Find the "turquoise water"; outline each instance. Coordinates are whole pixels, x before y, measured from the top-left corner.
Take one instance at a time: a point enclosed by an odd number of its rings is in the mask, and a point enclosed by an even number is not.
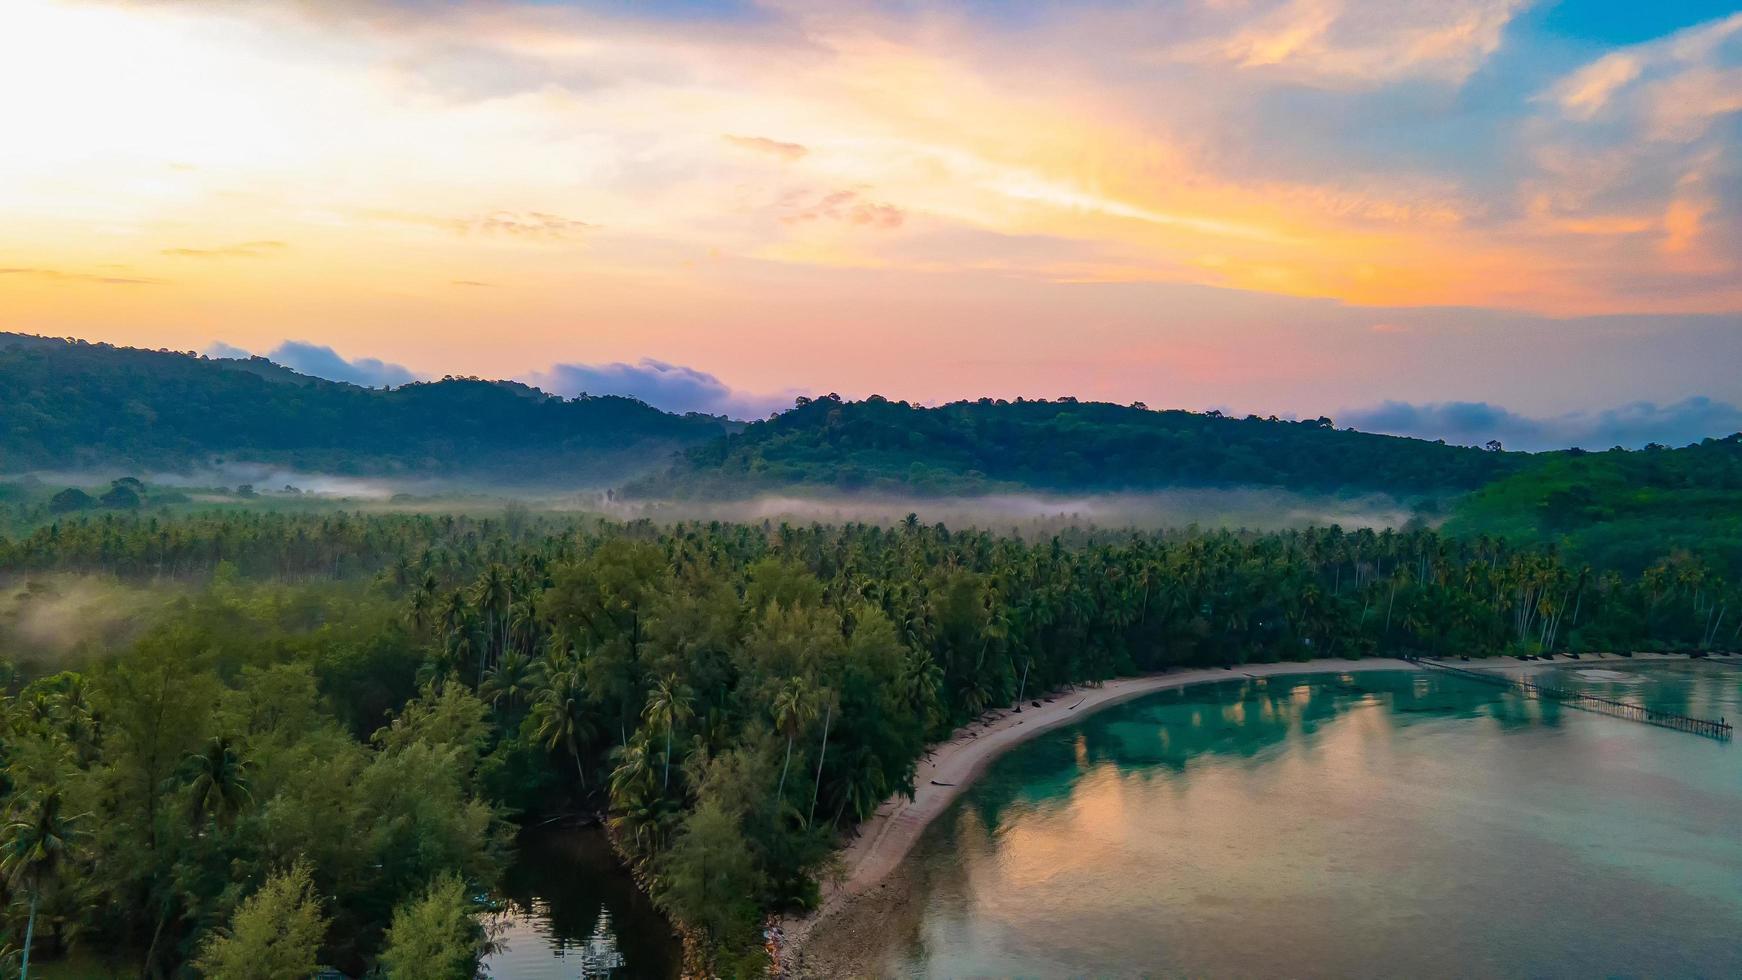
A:
[[[926,834],[910,859],[916,893],[906,918],[894,923],[884,969],[903,976],[1742,976],[1742,746],[1520,698],[1499,688],[1448,676],[1388,671],[1230,681],[1162,693],[1094,714],[1076,727],[1048,733],[1006,755]],[[1553,673],[1553,682],[1695,714],[1742,718],[1742,668],[1694,663],[1640,665],[1586,662]]]

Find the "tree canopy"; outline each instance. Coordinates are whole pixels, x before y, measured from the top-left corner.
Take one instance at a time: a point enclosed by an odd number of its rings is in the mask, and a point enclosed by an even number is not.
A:
[[[307,377],[265,362],[210,359],[195,355],[0,333],[0,471],[112,467],[201,469],[227,461],[269,462],[305,471],[350,474],[404,473],[469,477],[481,483],[610,484],[655,465],[676,450],[714,438],[725,431],[724,419],[667,414],[636,400],[617,396],[561,398],[518,383],[454,377],[382,391]],[[130,506],[119,493],[110,506]]]

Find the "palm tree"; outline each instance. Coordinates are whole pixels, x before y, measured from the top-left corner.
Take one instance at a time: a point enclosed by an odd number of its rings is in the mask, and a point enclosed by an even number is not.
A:
[[[813,789],[813,798],[806,821],[807,827],[814,822],[814,815],[820,788],[824,764],[826,759],[830,723],[832,719],[832,711],[834,700],[831,692],[824,692],[825,704],[824,718],[820,752]]]
[[[191,818],[196,825],[208,817],[219,826],[224,826],[252,800],[247,778],[247,766],[240,758],[229,736],[216,736],[209,740],[202,750],[189,756],[192,795]]]
[[[693,717],[691,690],[673,674],[655,683],[650,693],[642,716],[651,724],[656,724],[665,729],[666,745],[662,782],[662,791],[669,788],[669,779],[673,734],[677,725]]]
[[[508,651],[502,655],[494,668],[489,672],[479,690],[480,697],[494,708],[505,707],[510,715],[518,704],[525,700],[527,692],[532,689],[534,678],[534,667],[529,658],[515,651]]]
[[[470,614],[470,610],[463,592],[455,590],[442,602],[440,613],[440,622],[443,632],[444,647],[451,649],[455,647],[455,639],[466,630]]]
[[[407,612],[407,618],[415,633],[420,637],[424,635],[434,610],[436,600],[432,591],[421,588],[413,593]]]
[[[781,777],[776,796],[777,803],[782,797],[793,744],[799,731],[816,718],[816,711],[809,687],[804,678],[792,677],[777,692],[772,705],[772,711],[776,727],[787,736],[787,747]]]
[[[474,603],[486,618],[489,640],[480,648],[479,676],[481,680],[486,664],[485,657],[492,647],[499,653],[506,644],[506,638],[509,622],[509,611],[513,603],[513,596],[508,574],[500,564],[491,564],[474,587]]]
[[[20,980],[28,980],[30,955],[39,900],[45,888],[54,882],[73,851],[79,834],[77,825],[84,815],[66,816],[62,815],[62,798],[58,791],[50,790],[40,794],[22,808],[20,817],[9,822],[0,838],[0,873],[13,887],[24,888],[30,895],[28,916],[23,948]]]
[[[923,649],[913,649],[904,659],[897,685],[903,702],[923,720],[927,728],[931,727],[938,704],[944,674],[935,659]]]
[[[568,663],[547,672],[546,685],[538,691],[533,711],[534,738],[551,751],[561,746],[571,755],[582,787],[587,785],[580,747],[590,740],[595,734],[585,708],[585,690],[578,664]]]

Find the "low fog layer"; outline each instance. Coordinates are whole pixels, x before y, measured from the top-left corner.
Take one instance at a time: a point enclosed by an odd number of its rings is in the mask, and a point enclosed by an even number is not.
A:
[[[36,471],[0,479],[37,481],[49,487],[101,487],[120,477],[133,476],[152,486],[180,488],[197,495],[199,490],[228,491],[246,485],[263,495],[296,493],[379,502],[402,494],[430,497],[465,492],[467,488],[456,482],[430,478],[409,479],[312,473],[267,463],[233,462],[185,471],[92,470],[70,471]]]
[[[263,502],[316,499],[371,510],[479,513],[515,500],[538,512],[597,514],[619,520],[714,520],[744,522],[840,523],[857,522],[894,525],[913,512],[925,523],[1035,533],[1073,524],[1144,529],[1197,526],[1272,530],[1334,523],[1349,527],[1397,528],[1417,516],[1435,519],[1436,509],[1384,493],[1318,494],[1257,487],[1185,488],[1110,494],[1000,494],[966,497],[929,497],[866,494],[809,496],[774,494],[735,499],[623,500],[610,491],[482,486],[472,482],[426,478],[363,477],[303,472],[268,464],[232,463],[188,473],[37,472],[28,476],[48,487],[101,487],[120,475],[136,475],[151,485],[184,489],[191,503],[240,503],[236,488],[248,484]]]
[[[1385,493],[1353,496],[1311,495],[1264,488],[1182,488],[1154,492],[1059,496],[1008,494],[952,498],[912,498],[891,496],[805,497],[770,495],[735,501],[601,501],[593,506],[619,519],[687,520],[898,523],[911,512],[926,524],[1026,531],[1072,524],[1149,529],[1193,525],[1268,530],[1329,524],[1382,528],[1400,526],[1416,515],[1413,506]]]
[[[20,663],[51,664],[75,658],[84,650],[114,649],[132,640],[143,627],[149,610],[162,606],[173,594],[171,587],[142,587],[103,577],[56,574],[0,579],[0,658]]]

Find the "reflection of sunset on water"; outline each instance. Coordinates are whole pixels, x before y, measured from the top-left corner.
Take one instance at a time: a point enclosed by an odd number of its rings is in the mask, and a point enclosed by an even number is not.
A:
[[[1040,975],[1122,974],[1140,962],[1172,975],[1246,975],[1285,972],[1284,963],[1313,962],[1330,975],[1372,975],[1375,965],[1427,977],[1459,962],[1479,973],[1541,972],[1575,943],[1596,963],[1625,963],[1630,955],[1710,964],[1738,954],[1727,938],[1742,921],[1742,895],[1730,870],[1742,866],[1742,841],[1716,832],[1742,798],[1742,773],[1701,763],[1692,788],[1662,774],[1664,753],[1677,756],[1676,771],[1725,748],[1713,742],[1530,701],[1456,679],[1405,673],[1372,673],[1260,685],[1238,681],[1160,694],[1090,716],[1073,729],[1041,737],[1006,756],[930,831],[910,861],[921,867],[918,919],[891,968],[901,974]],[[1742,702],[1742,675],[1681,676],[1679,696],[1734,712]],[[1683,822],[1643,841],[1636,828],[1662,799],[1681,799]],[[1622,922],[1649,922],[1668,945],[1616,947]],[[1486,952],[1473,961],[1461,937],[1490,936]]]

